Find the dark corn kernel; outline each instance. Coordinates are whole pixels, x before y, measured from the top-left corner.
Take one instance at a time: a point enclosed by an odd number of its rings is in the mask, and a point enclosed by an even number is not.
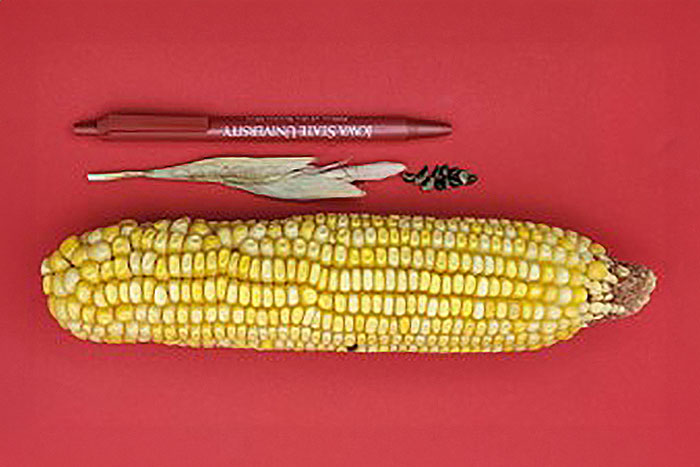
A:
[[[403,180],[408,183],[412,183],[418,186],[424,191],[430,191],[434,189],[440,191],[473,184],[478,180],[477,176],[464,169],[457,167],[451,167],[446,164],[438,164],[431,170],[426,164],[416,173],[403,172],[402,176]]]

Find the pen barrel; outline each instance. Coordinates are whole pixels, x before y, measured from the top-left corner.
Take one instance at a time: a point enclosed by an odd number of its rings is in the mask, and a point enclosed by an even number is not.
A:
[[[109,114],[93,122],[81,122],[74,126],[75,133],[81,135],[94,135],[106,140],[194,140],[227,141],[387,141],[439,136],[451,134],[451,127],[446,123],[393,116],[197,116],[126,114]]]
[[[312,140],[331,141],[354,140],[358,141],[369,140],[404,140],[409,138],[411,134],[409,120],[401,117],[361,117],[339,116],[241,116],[239,117],[219,117],[211,118],[209,133],[222,140],[268,140],[279,141]]]

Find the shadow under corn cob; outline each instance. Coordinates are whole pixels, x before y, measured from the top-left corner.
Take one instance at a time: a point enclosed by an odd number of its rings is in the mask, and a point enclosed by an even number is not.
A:
[[[655,275],[645,267],[619,262],[586,236],[541,224],[501,219],[454,218],[442,219],[420,216],[352,214],[316,214],[274,220],[194,221],[188,218],[139,224],[131,220],[68,238],[42,262],[43,288],[50,312],[60,325],[81,339],[111,343],[151,342],[196,347],[377,352],[490,352],[536,350],[569,338],[592,323],[631,315],[643,307],[655,285]]]

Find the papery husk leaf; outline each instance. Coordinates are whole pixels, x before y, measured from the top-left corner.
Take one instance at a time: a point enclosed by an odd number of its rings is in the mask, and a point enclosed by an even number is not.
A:
[[[255,194],[284,199],[310,200],[315,199],[357,197],[362,196],[366,193],[351,183],[355,181],[379,180],[401,172],[406,169],[402,163],[380,162],[354,166],[337,163],[321,166],[312,165],[316,158],[306,156],[296,157],[245,157],[228,156],[210,158],[170,167],[150,170],[95,174],[87,174],[90,181],[102,181],[138,177],[217,183],[251,192]]]

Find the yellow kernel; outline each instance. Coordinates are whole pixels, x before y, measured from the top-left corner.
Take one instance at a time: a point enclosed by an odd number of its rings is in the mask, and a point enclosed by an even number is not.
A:
[[[600,281],[606,278],[609,273],[606,265],[601,261],[596,260],[589,263],[586,274],[591,280],[595,280]]]
[[[319,297],[315,289],[311,287],[303,287],[301,290],[301,295],[300,297],[302,305],[307,306],[315,305]]]
[[[427,302],[426,314],[431,317],[432,317],[436,316],[439,308],[439,303],[437,298],[435,297],[430,297]]]
[[[506,297],[510,296],[513,292],[514,291],[514,287],[513,283],[509,280],[504,278],[501,282],[501,286],[500,295]]]
[[[78,282],[75,293],[76,297],[80,302],[84,304],[88,304],[92,302],[92,295],[93,291],[92,286],[85,282]]]
[[[441,280],[440,275],[436,274],[432,274],[431,276],[430,274],[430,281],[428,289],[428,293],[434,295],[436,295],[440,293],[442,284],[441,285]]]
[[[231,254],[231,250],[224,248],[218,251],[217,256],[217,274],[226,274],[228,269],[228,265],[230,260]]]
[[[114,256],[124,255],[128,255],[131,251],[131,245],[128,238],[123,236],[117,236],[112,242],[112,252]]]
[[[245,312],[244,308],[240,307],[234,307],[232,310],[232,319],[234,323],[240,325],[244,323],[245,319]]]
[[[262,286],[254,282],[251,286],[251,298],[250,302],[252,307],[260,307],[262,303]]]
[[[574,270],[570,271],[570,276],[569,285],[574,286],[580,286],[584,283],[585,277],[583,273],[577,270]]]
[[[51,295],[53,288],[53,276],[49,275],[47,275],[42,278],[42,289],[44,294],[47,295]]]
[[[113,311],[109,308],[103,308],[98,310],[94,314],[94,321],[101,326],[105,326],[112,322],[113,318]]]
[[[333,298],[331,294],[327,293],[323,293],[318,296],[318,300],[317,300],[319,308],[323,309],[324,310],[331,310],[333,307]]]
[[[360,297],[360,311],[365,314],[369,314],[372,310],[372,300],[371,295],[367,294],[361,294]]]
[[[321,273],[321,268],[319,264],[314,262],[314,263],[310,265],[308,276],[308,284],[315,285],[319,282]],[[301,274],[303,264],[300,264],[300,270],[299,274],[301,278]]]
[[[129,267],[128,258],[123,256],[114,258],[114,274],[117,279],[129,279],[131,276],[131,272]]]
[[[588,293],[584,287],[575,287],[572,291],[572,301],[570,301],[574,304],[582,303],[586,301],[588,297]]]
[[[254,325],[256,320],[257,315],[257,311],[253,308],[247,308],[245,311],[245,323],[248,325]]]
[[[287,293],[284,288],[280,287],[273,287],[273,302],[275,307],[279,308],[283,307],[286,303]]]
[[[528,293],[528,298],[532,300],[537,300],[544,292],[544,288],[539,284],[532,284],[529,286]]]
[[[83,306],[81,310],[81,317],[83,322],[91,324],[95,322],[96,316],[96,308],[92,306]]]
[[[240,279],[248,280],[248,273],[250,268],[251,262],[251,257],[247,255],[240,257],[238,262],[237,277]]]
[[[298,306],[299,307],[294,307],[291,311],[291,320],[292,324],[297,325],[301,323],[305,313],[303,308]]]
[[[216,282],[214,278],[210,277],[204,281],[204,297],[207,302],[216,302],[217,298]]]
[[[549,265],[545,265],[541,267],[540,280],[541,282],[545,283],[549,283],[554,281],[555,277],[555,268]]]
[[[248,227],[243,224],[238,224],[232,229],[231,236],[232,246],[239,246],[243,240],[247,237],[248,233]]]
[[[336,312],[340,313],[344,313],[347,309],[347,296],[343,294],[337,293],[335,294],[334,295],[334,301],[333,310]]]
[[[263,282],[268,283],[273,281],[273,274],[272,259],[268,258],[264,258],[260,264],[260,280]]]
[[[126,322],[134,320],[134,309],[132,305],[126,304],[122,304],[115,309],[114,316],[117,321]]]
[[[364,247],[360,249],[360,261],[362,266],[369,267],[373,267],[375,264],[375,260],[374,262],[375,257],[373,249],[368,247]]]
[[[518,267],[516,261],[510,259],[506,261],[505,268],[505,273],[508,278],[515,278],[518,274]]]
[[[194,253],[193,259],[192,270],[192,275],[195,277],[204,277],[206,272],[207,266],[207,261],[204,252],[200,251]]]
[[[513,294],[511,295],[515,298],[521,298],[525,297],[528,293],[528,286],[523,282],[516,282]]]
[[[501,284],[498,278],[492,277],[489,281],[489,286],[488,295],[492,297],[498,296],[500,294],[501,290]]]
[[[248,306],[250,303],[251,295],[250,291],[250,287],[248,283],[240,283],[238,289],[238,302],[243,306]]]
[[[66,257],[66,258],[70,258],[76,249],[81,246],[80,241],[77,236],[71,235],[63,241],[60,245],[58,249],[62,255]]]
[[[202,247],[204,251],[217,250],[222,246],[219,237],[216,235],[208,235],[203,238]]]
[[[218,259],[218,250],[211,250],[206,253],[205,265],[206,275],[217,275]]]
[[[262,289],[262,306],[265,308],[270,308],[273,306],[274,302],[274,297],[273,290],[271,286],[263,286]]]
[[[445,318],[449,316],[451,311],[451,303],[449,299],[447,298],[443,297],[439,299],[438,316]]]
[[[373,316],[371,316],[367,318],[365,325],[365,332],[369,334],[373,334],[377,331],[379,324],[379,322],[377,318]]]
[[[265,257],[272,257],[274,254],[274,240],[268,237],[264,237],[260,242],[260,254]]]
[[[405,335],[409,332],[410,328],[410,322],[411,322],[410,318],[404,316],[404,317],[400,318],[399,321],[399,330],[400,334]]]
[[[444,250],[440,250],[436,253],[435,260],[435,270],[438,272],[445,272],[448,267],[448,259],[447,254]]]
[[[543,300],[548,303],[550,303],[556,301],[559,293],[559,291],[557,287],[549,286],[550,287],[546,287],[544,294]]]
[[[472,295],[476,291],[477,281],[475,276],[471,274],[469,274],[465,276],[464,294],[468,295]]]
[[[378,292],[384,291],[386,288],[386,282],[385,278],[384,271],[380,269],[374,269],[374,278],[373,282],[374,286],[374,290]]]
[[[216,301],[221,302],[225,300],[228,286],[228,278],[225,276],[217,276],[215,279]]]
[[[594,243],[589,246],[589,250],[593,255],[598,256],[604,256],[606,253],[606,249],[601,245],[597,243]]]
[[[332,262],[333,250],[333,246],[329,244],[324,244],[321,248],[320,257],[320,261],[322,265],[327,266],[331,264]]]
[[[92,283],[96,283],[100,281],[100,269],[98,263],[91,261],[86,261],[81,265],[79,270],[81,278],[87,281]]]

